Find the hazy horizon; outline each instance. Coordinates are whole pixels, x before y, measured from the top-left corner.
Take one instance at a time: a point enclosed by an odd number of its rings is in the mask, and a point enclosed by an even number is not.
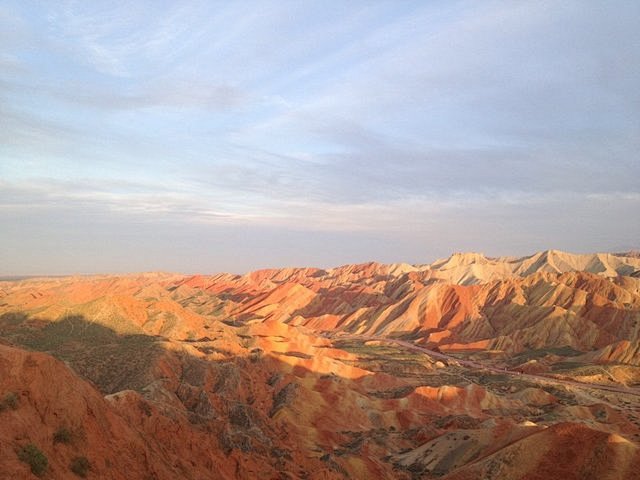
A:
[[[569,252],[552,248],[536,252],[514,255],[509,254],[499,255],[489,255],[484,252],[471,251],[459,252],[452,252],[448,255],[436,258],[427,258],[416,262],[412,262],[399,260],[382,262],[376,259],[363,260],[356,262],[348,262],[337,264],[298,264],[264,265],[260,267],[243,270],[220,270],[216,271],[188,270],[121,270],[81,272],[61,272],[51,273],[35,272],[23,274],[0,274],[0,281],[18,281],[23,279],[42,278],[86,277],[97,276],[128,276],[161,274],[174,275],[211,275],[224,274],[243,275],[260,270],[296,268],[310,268],[329,269],[360,264],[376,263],[387,264],[408,264],[417,266],[428,265],[445,260],[457,254],[484,254],[488,259],[511,258],[518,259],[530,257],[542,252],[553,251],[575,255],[640,253],[639,248],[629,247],[609,251],[587,252]]]
[[[640,2],[612,2],[382,2],[84,2],[48,3],[5,1],[0,10],[0,276],[163,271],[190,273],[243,272],[269,267],[314,266],[322,268],[365,261],[427,263],[457,251],[480,251],[489,256],[526,255],[551,248],[575,253],[612,252],[638,247],[640,235]]]

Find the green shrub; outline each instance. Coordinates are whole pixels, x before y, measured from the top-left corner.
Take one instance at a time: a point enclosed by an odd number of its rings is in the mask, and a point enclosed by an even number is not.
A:
[[[37,476],[41,476],[46,471],[48,464],[48,459],[40,449],[33,444],[28,444],[20,449],[18,452],[18,458],[23,462],[29,465],[31,469],[31,472]]]
[[[72,438],[72,433],[65,427],[60,427],[54,434],[53,439],[54,443],[59,443],[68,444],[71,442]]]
[[[78,457],[74,457],[71,462],[70,467],[71,471],[80,477],[85,478],[87,473],[90,468],[90,463],[88,459],[82,455]]]
[[[14,410],[18,408],[18,403],[19,399],[18,395],[14,392],[9,392],[4,396],[0,402],[0,412],[7,409],[12,409]]]

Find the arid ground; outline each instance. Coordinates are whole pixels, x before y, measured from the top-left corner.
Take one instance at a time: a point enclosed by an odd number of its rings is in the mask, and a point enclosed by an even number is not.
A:
[[[480,254],[457,254],[429,265],[375,264],[348,265],[326,270],[313,268],[264,270],[242,275],[187,276],[167,273],[23,279],[0,281],[0,478],[94,479],[452,479],[640,479],[640,259],[637,253],[579,255],[548,251],[521,258],[487,258]]]

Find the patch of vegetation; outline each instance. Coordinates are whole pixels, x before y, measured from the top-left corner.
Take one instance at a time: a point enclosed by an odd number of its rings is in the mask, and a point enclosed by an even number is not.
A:
[[[435,418],[432,423],[436,428],[457,429],[457,430],[464,429],[477,429],[481,423],[481,420],[462,413],[461,415],[449,415]],[[463,439],[467,441],[467,438]]]
[[[267,385],[271,386],[272,387],[276,385],[283,377],[283,374],[282,374],[278,372],[274,372],[269,378],[267,381]]]
[[[272,418],[276,413],[289,404],[293,401],[296,395],[299,385],[295,383],[290,383],[286,385],[275,394],[274,393],[272,407],[269,413],[269,417]]]
[[[311,355],[301,352],[293,351],[289,351],[287,352],[273,352],[276,353],[276,354],[286,356],[299,358],[304,359],[311,359],[312,357]]]
[[[240,383],[241,377],[239,367],[233,362],[227,362],[219,364],[218,368],[216,381],[212,389],[213,393],[222,393],[234,391]]]
[[[0,401],[0,412],[10,409],[15,410],[18,408],[19,400],[17,393],[13,392],[8,392]]]
[[[183,369],[181,377],[181,381],[196,387],[203,387],[205,380],[207,366],[205,362],[186,356],[182,358],[183,364]]]
[[[578,405],[575,395],[569,391],[566,387],[558,385],[542,385],[541,388],[548,393],[554,396],[558,399],[561,404],[568,405]]]
[[[393,358],[400,360],[411,360],[422,359],[426,356],[420,353],[397,347],[387,344],[381,344],[369,343],[355,340],[334,341],[334,347],[350,352],[361,357]]]
[[[527,380],[505,374],[481,371],[467,370],[464,375],[471,382],[481,385],[488,390],[495,393],[502,394],[508,391],[519,391],[529,387],[537,387],[538,385]]]
[[[235,404],[231,409],[229,413],[229,419],[232,425],[242,428],[248,428],[252,425],[251,414],[251,408],[243,404]]]
[[[226,325],[233,327],[240,327],[244,326],[244,323],[238,320],[232,319],[226,319],[221,321]]]
[[[366,438],[364,432],[352,432],[351,434],[352,438],[348,442],[341,444],[339,449],[334,450],[334,454],[337,456],[343,456],[349,454],[354,455],[358,455],[366,441]]]
[[[208,355],[210,354],[217,353],[224,355],[226,357],[231,357],[234,355],[231,351],[213,346],[209,345],[203,346],[196,345],[195,348],[201,352]]]
[[[0,315],[0,326],[5,327],[15,327],[21,325],[28,319],[28,315],[20,312],[8,312]]]
[[[377,398],[388,399],[393,399],[404,398],[416,389],[412,386],[405,386],[389,390],[381,391],[375,391],[369,392],[369,396],[370,395]]]
[[[227,456],[235,449],[238,449],[243,452],[247,453],[254,450],[252,439],[245,431],[237,431],[223,430],[218,436],[219,443],[222,450]]]
[[[459,375],[453,374],[442,373],[442,371],[438,371],[438,372],[420,377],[418,382],[416,386],[420,386],[439,387],[446,385],[453,386],[458,386],[466,384],[466,380]]]
[[[252,363],[256,363],[257,362],[262,358],[263,354],[264,353],[262,349],[258,348],[254,348],[250,351],[250,355],[249,358]]]
[[[71,431],[67,428],[63,426],[57,429],[53,436],[53,440],[54,444],[59,443],[67,444],[71,443],[73,436]]]
[[[555,370],[570,370],[582,367],[584,366],[584,364],[579,362],[569,361],[561,361],[563,362],[558,362],[554,364],[553,363],[552,369]]]
[[[127,389],[139,391],[150,382],[149,367],[157,355],[162,352],[161,339],[153,336],[138,334],[119,334],[112,328],[89,320],[81,315],[71,315],[56,321],[29,317],[22,313],[0,314],[0,335],[19,345],[28,349],[46,352],[68,363],[78,373],[98,386],[102,392],[108,394]]]
[[[153,363],[153,359],[162,351],[158,338],[140,334],[120,335],[110,328],[88,320],[80,315],[67,316],[58,321],[50,321],[30,319],[22,314],[0,315],[0,334],[5,335],[14,343],[33,350],[46,352],[70,364],[75,371],[98,386],[102,392],[108,394],[127,389],[139,391],[150,382],[149,366]],[[8,329],[7,325],[21,322],[19,327]]]
[[[138,405],[142,413],[144,413],[149,418],[152,414],[152,410],[150,405],[145,401],[141,399],[138,403]]]
[[[582,363],[566,361],[554,364],[552,368],[554,372],[561,373],[570,373],[572,377],[601,375],[607,375],[608,369],[606,365],[586,365]]]
[[[428,366],[431,362],[428,356],[424,354],[388,345],[374,344],[350,340],[334,342],[334,347],[344,350],[357,356],[358,360],[354,362],[345,361],[345,362],[373,372],[382,372],[399,377],[406,378],[420,379],[433,373]]]
[[[563,357],[574,357],[585,353],[574,349],[569,346],[563,346],[561,347],[554,347],[543,349],[527,350],[512,357],[510,363],[515,365],[527,362],[534,359],[542,358],[548,355],[557,355]]]
[[[48,465],[48,459],[40,449],[34,444],[30,443],[20,449],[17,453],[19,460],[29,465],[32,473],[37,476],[40,476],[44,474]]]
[[[118,336],[114,331],[99,324],[87,321],[85,318],[79,315],[73,315],[60,319],[62,320],[47,323],[41,330],[35,331],[30,335],[22,340],[22,344],[32,349],[39,351],[48,351],[55,352],[61,349],[65,344],[75,341],[90,345],[107,344],[117,342]]]
[[[334,460],[331,454],[327,453],[320,457],[321,461],[326,463],[329,468],[334,471],[346,478],[348,478],[348,474],[344,468]]]
[[[73,458],[69,466],[70,470],[75,474],[80,477],[85,478],[90,468],[90,462],[86,457],[82,456],[78,456]]]
[[[483,385],[488,384],[499,384],[508,383],[511,381],[512,377],[506,374],[492,373],[481,373],[477,375],[470,375],[476,377],[478,382]]]

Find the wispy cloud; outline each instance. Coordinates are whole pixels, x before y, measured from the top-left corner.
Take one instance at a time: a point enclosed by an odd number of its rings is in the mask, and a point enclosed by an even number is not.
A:
[[[216,111],[241,106],[245,99],[243,92],[236,88],[228,85],[222,85],[208,84],[196,81],[177,80],[172,82],[157,82],[139,86],[129,91],[116,92],[108,90],[91,90],[79,85],[77,89],[51,90],[51,96],[72,104],[106,110],[132,110],[156,107],[164,107],[180,109],[212,110]]]
[[[7,2],[0,10],[0,210],[10,222],[39,224],[51,234],[55,217],[82,226],[108,222],[124,233],[138,224],[196,232],[261,231],[277,251],[283,238],[273,232],[279,228],[297,238],[341,238],[343,251],[360,252],[343,244],[368,238],[391,238],[413,253],[486,248],[492,238],[496,254],[538,245],[580,249],[598,245],[623,244],[640,229],[637,215],[640,171],[640,55],[639,6],[631,2],[608,4],[589,2],[396,2],[311,4],[295,2],[177,3],[69,2],[36,6],[27,2]],[[371,257],[389,250],[372,241]]]
[[[53,43],[62,50],[66,50],[99,72],[120,77],[131,77],[140,73],[138,62],[144,62],[144,66],[154,65],[169,65],[180,53],[180,45],[185,42],[184,38],[194,35],[203,18],[198,19],[198,9],[190,9],[184,4],[155,6],[125,2],[91,3],[72,1],[65,1],[62,6],[55,6],[47,10],[47,25]]]

